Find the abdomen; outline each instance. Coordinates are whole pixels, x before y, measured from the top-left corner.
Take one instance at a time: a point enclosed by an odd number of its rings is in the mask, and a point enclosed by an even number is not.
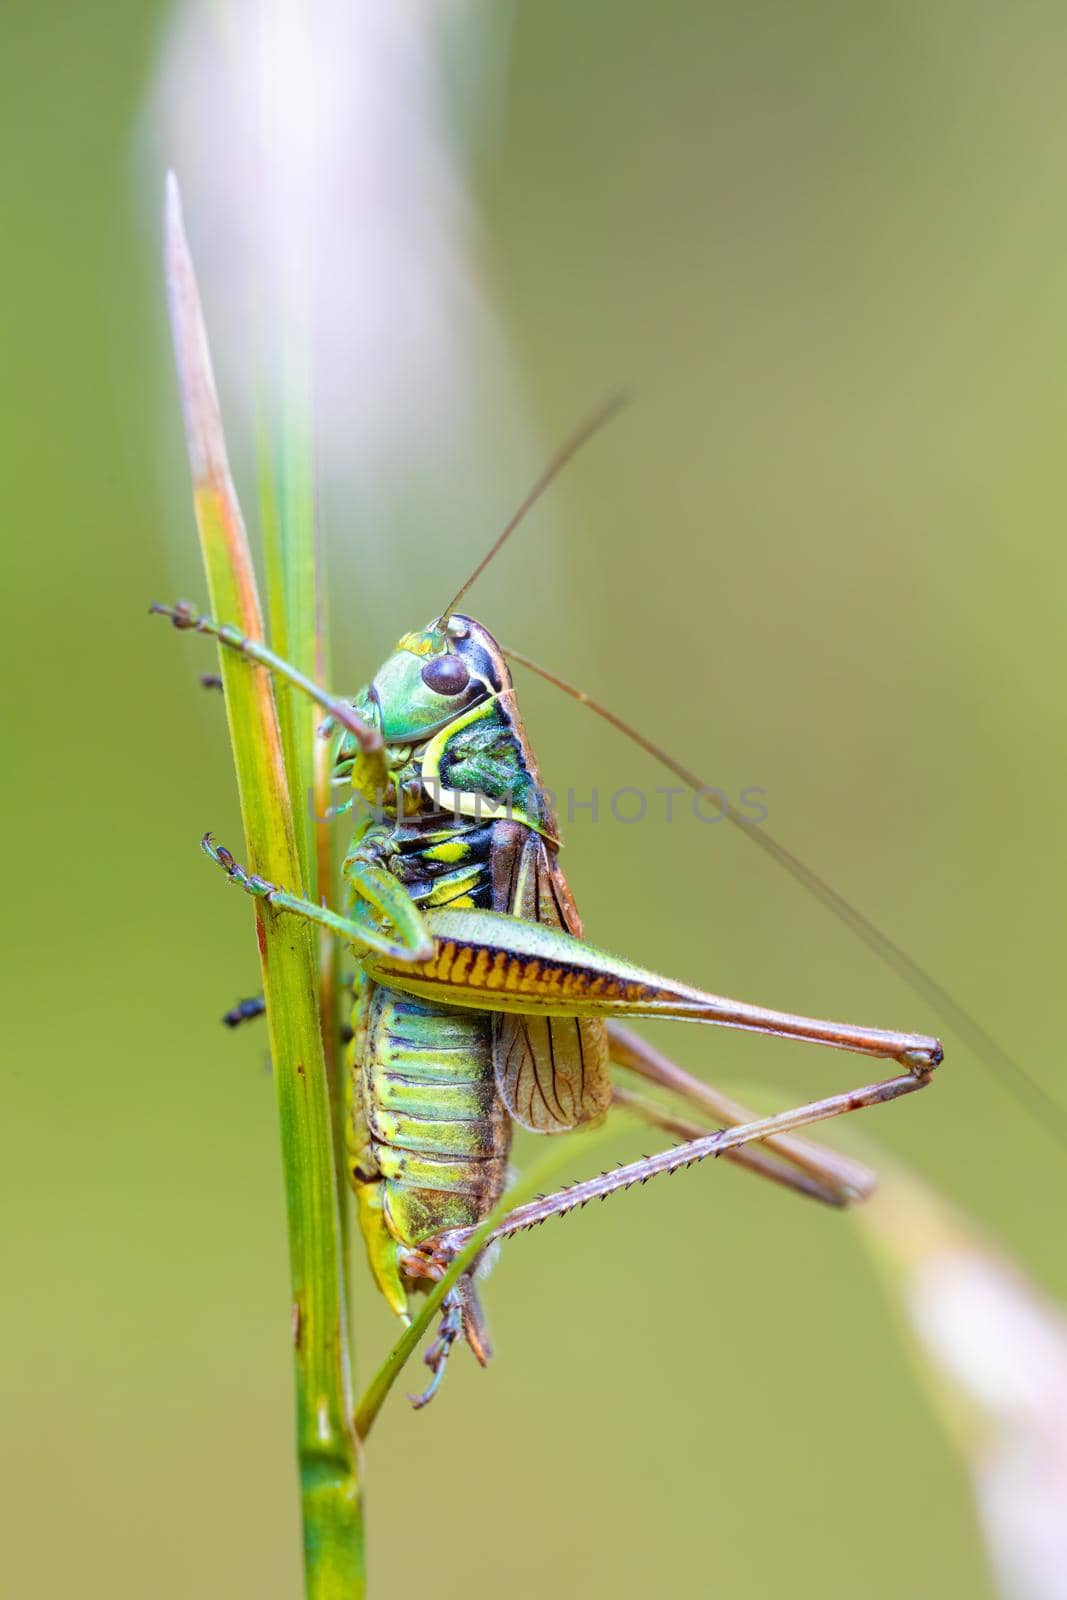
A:
[[[511,1123],[495,1088],[491,1016],[409,997],[376,985],[369,998],[361,1061],[363,1111],[375,1161],[385,1185],[385,1213],[390,1232],[402,1246],[416,1247],[446,1229],[473,1225],[487,1215],[505,1188]]]

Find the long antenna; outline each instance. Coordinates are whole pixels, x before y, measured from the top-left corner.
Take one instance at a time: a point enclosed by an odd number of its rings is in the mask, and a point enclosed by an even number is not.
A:
[[[453,614],[460,601],[495,557],[529,511],[576,453],[620,411],[627,401],[626,393],[619,392],[608,399],[575,431],[553,456],[512,517],[449,604],[442,612],[440,620],[444,622]]]
[[[772,858],[838,917],[863,943],[941,1015],[987,1067],[997,1072],[1015,1097],[1062,1144],[1067,1146],[1067,1112],[955,997],[830,884],[757,824],[740,814],[719,791],[713,789],[629,723],[584,692],[520,652],[503,646],[503,655],[541,677],[601,717],[695,791],[705,794],[746,837]]]

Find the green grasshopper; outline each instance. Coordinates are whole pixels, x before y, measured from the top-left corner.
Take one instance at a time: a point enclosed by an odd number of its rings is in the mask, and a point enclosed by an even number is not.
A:
[[[614,1103],[684,1142],[514,1209],[492,1234],[498,1239],[664,1173],[719,1155],[832,1207],[867,1195],[874,1181],[865,1167],[794,1136],[798,1128],[897,1098],[926,1085],[943,1055],[938,1039],[810,1018],[734,1001],[647,971],[588,943],[561,865],[558,825],[518,708],[508,655],[481,623],[457,610],[457,603],[590,428],[562,450],[450,606],[425,628],[406,635],[353,702],[329,695],[264,646],[184,606],[161,608],[179,626],[209,634],[315,698],[338,731],[334,780],[349,785],[360,816],[343,862],[344,909],[334,912],[250,873],[207,834],[203,847],[235,884],[283,913],[307,919],[343,940],[358,962],[347,1061],[346,1160],[371,1271],[389,1306],[407,1322],[411,1295],[438,1277],[505,1193],[512,1125],[554,1135],[600,1121]],[[760,1119],[693,1076],[622,1025],[622,1018],[676,1018],[798,1039],[893,1062],[902,1070],[874,1083]],[[483,1366],[492,1352],[472,1272],[460,1279],[443,1304],[440,1328],[425,1357],[432,1380],[414,1404],[425,1405],[440,1382],[451,1346],[462,1336]],[[721,1125],[715,1133],[612,1081],[613,1065],[672,1092]],[[614,722],[691,783],[695,779],[625,724],[549,673],[543,674]]]

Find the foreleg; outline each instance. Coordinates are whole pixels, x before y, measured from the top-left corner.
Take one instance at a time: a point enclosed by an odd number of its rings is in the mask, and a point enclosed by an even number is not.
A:
[[[380,930],[366,912],[347,917],[294,894],[244,869],[226,848],[215,843],[210,832],[202,839],[202,848],[227,874],[231,881],[254,897],[263,899],[276,910],[296,915],[330,931],[362,952],[377,952],[400,965],[425,959],[433,950],[432,939],[415,904],[386,868],[356,863],[347,874],[348,881],[365,906],[390,920],[400,938],[391,938]]]

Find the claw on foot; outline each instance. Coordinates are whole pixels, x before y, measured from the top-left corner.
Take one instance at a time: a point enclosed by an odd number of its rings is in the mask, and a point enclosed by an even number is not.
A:
[[[421,1409],[432,1399],[441,1383],[449,1355],[458,1338],[463,1337],[481,1366],[486,1366],[492,1353],[486,1321],[470,1274],[462,1277],[451,1290],[443,1303],[440,1325],[423,1358],[432,1375],[430,1383],[421,1394],[407,1396],[415,1409]],[[432,1255],[412,1252],[416,1262],[422,1265],[423,1276],[439,1278],[447,1263],[447,1257],[442,1260]],[[411,1277],[411,1258],[405,1261],[404,1272]]]
[[[417,1395],[408,1395],[409,1401],[415,1409],[421,1409],[429,1403],[439,1388],[452,1347],[462,1329],[462,1309],[459,1301],[450,1295],[446,1301],[442,1313],[442,1319],[438,1332],[425,1353],[424,1362],[431,1371],[431,1380],[426,1389]]]
[[[161,615],[170,619],[174,627],[180,630],[196,629],[200,619],[194,607],[188,601],[179,601],[173,606],[168,606],[158,602],[153,602],[149,608],[149,615]]]
[[[212,833],[209,831],[202,836],[201,847],[208,856],[220,866],[230,879],[253,896],[267,898],[277,891],[277,885],[271,883],[255,874],[249,874],[244,867],[240,865],[225,846],[215,843]]]

